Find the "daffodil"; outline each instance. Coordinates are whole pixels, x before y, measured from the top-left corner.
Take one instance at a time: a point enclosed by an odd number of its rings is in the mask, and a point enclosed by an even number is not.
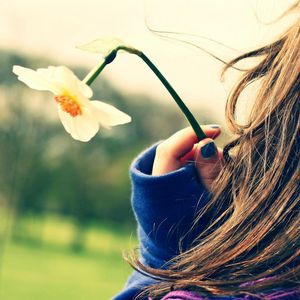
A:
[[[131,121],[131,117],[109,104],[96,100],[90,100],[93,94],[92,89],[84,82],[79,79],[71,70],[64,66],[50,66],[47,68],[40,68],[35,71],[31,69],[18,66],[14,66],[13,71],[18,77],[18,79],[33,89],[44,91],[51,91],[54,95],[54,99],[57,104],[58,114],[61,121],[66,131],[76,140],[87,142],[96,134],[101,126],[108,128],[113,126],[127,123]]]

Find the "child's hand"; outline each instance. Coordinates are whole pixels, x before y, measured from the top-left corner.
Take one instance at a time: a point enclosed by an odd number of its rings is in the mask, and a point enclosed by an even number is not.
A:
[[[206,188],[210,189],[212,183],[218,175],[222,167],[223,151],[222,149],[216,147],[213,141],[221,132],[220,127],[205,125],[201,127],[206,135],[207,138],[199,142],[195,133],[191,127],[188,127],[179,131],[158,145],[152,171],[152,175],[162,175],[177,170],[190,161],[194,161],[199,175]]]

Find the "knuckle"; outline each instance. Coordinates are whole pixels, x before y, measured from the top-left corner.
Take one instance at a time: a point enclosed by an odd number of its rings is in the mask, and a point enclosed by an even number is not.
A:
[[[158,145],[156,149],[156,155],[159,156],[163,156],[167,155],[169,151],[167,145],[166,147],[166,143],[162,143]]]

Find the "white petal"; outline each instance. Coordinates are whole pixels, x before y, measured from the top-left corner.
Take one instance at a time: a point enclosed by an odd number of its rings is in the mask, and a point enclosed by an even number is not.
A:
[[[103,37],[82,45],[76,46],[76,48],[86,51],[96,53],[100,53],[104,55],[108,55],[111,51],[117,48],[118,46],[125,45],[125,43],[121,40],[117,38],[111,37]]]
[[[51,75],[52,70],[46,69],[39,69],[35,71],[31,69],[18,66],[14,65],[16,66],[13,66],[13,71],[17,76],[18,74],[18,79],[23,82],[31,88],[33,89],[45,91],[50,91],[55,94],[59,94],[60,90],[59,86],[54,83],[51,79],[52,73]]]
[[[81,98],[82,94],[84,97],[88,98],[92,97],[93,93],[92,89],[86,84],[81,81],[71,70],[64,66],[59,66],[55,68],[55,72],[54,76],[57,83],[62,83],[64,88],[65,88],[67,93],[71,96],[73,96],[77,98]]]
[[[61,110],[59,106],[58,110],[61,121],[66,131],[71,134],[72,137],[76,140],[83,141],[81,142],[86,142],[88,141],[98,132],[99,128],[99,123],[88,109],[82,107],[82,115],[77,116],[73,117],[67,113]]]
[[[83,95],[87,98],[91,98],[93,96],[93,92],[91,88],[85,83],[81,81],[79,81],[78,84],[78,88]]]
[[[108,127],[127,123],[131,121],[131,117],[113,106],[109,104],[105,103],[101,101],[90,101],[90,106],[91,104],[92,108],[94,114],[97,119],[103,126]]]
[[[46,77],[49,82],[54,82],[55,80],[55,68],[57,67],[51,66],[47,67],[49,68],[39,68],[36,70],[37,74],[42,75],[45,79]]]
[[[61,121],[66,131],[69,133],[72,131],[73,125],[73,118],[70,114],[63,111],[59,105],[58,106],[58,113]]]

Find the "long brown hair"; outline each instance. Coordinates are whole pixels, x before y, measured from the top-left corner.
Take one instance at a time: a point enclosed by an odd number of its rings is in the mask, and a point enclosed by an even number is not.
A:
[[[212,199],[199,214],[194,223],[195,228],[209,216],[211,222],[194,242],[190,249],[176,256],[168,269],[154,269],[144,265],[134,256],[129,259],[132,266],[137,270],[160,281],[146,289],[144,293],[156,299],[173,289],[181,289],[194,290],[205,296],[249,294],[255,295],[276,288],[296,288],[300,292],[300,161],[300,19],[275,42],[239,57],[230,62],[225,69],[229,68],[244,59],[252,57],[260,58],[260,62],[245,72],[229,98],[226,107],[226,117],[232,131],[237,137],[224,147],[224,167],[212,188]],[[236,120],[236,109],[241,94],[247,86],[259,79],[261,84],[246,125],[238,124]],[[265,278],[269,278],[250,286],[242,283]],[[299,8],[299,1],[294,8]]]

